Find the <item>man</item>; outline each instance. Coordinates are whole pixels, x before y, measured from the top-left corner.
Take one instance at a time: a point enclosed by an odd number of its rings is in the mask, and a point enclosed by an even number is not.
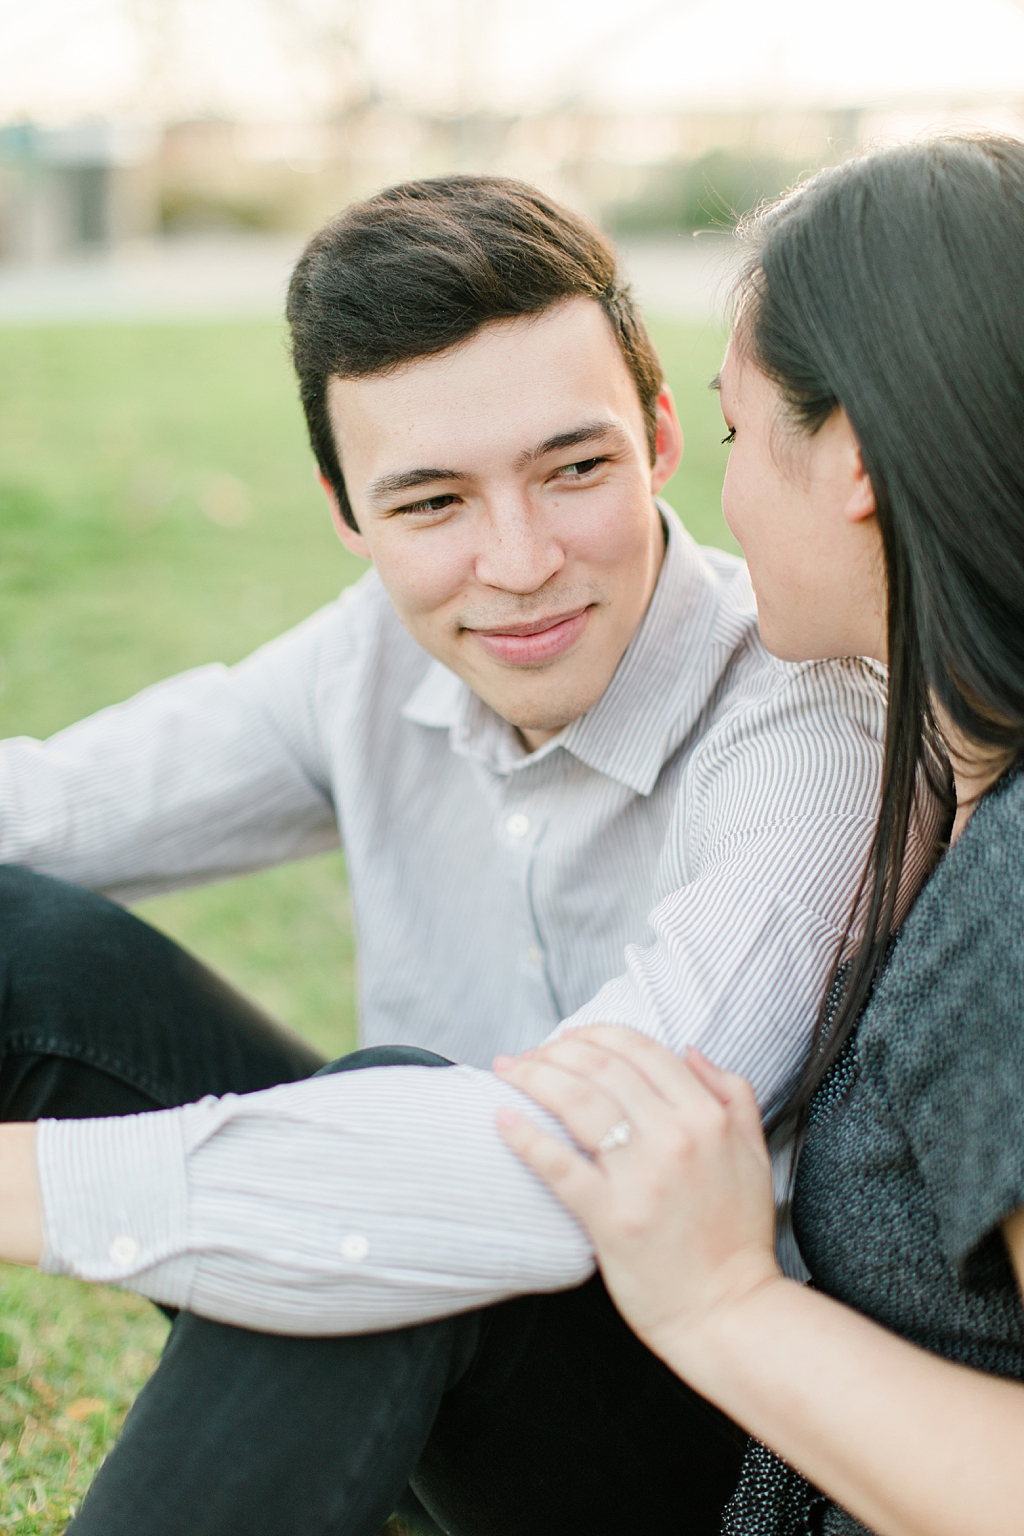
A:
[[[741,562],[696,548],[655,497],[678,463],[682,439],[654,352],[603,239],[582,220],[515,182],[460,177],[396,188],[348,211],[313,239],[293,278],[288,312],[309,432],[341,537],[376,569],[344,598],[234,669],[201,668],[40,743],[9,742],[0,764],[0,858],[13,865],[2,887],[7,980],[0,1114],[24,1123],[0,1127],[0,1256],[135,1289],[185,1315],[73,1527],[76,1533],[374,1533],[410,1479],[442,1526],[456,1532],[645,1531],[667,1523],[712,1532],[735,1475],[742,1437],[642,1349],[607,1304],[582,1233],[499,1142],[493,1112],[516,1096],[483,1070],[494,1052],[533,1045],[561,1023],[624,1022],[748,1074],[768,1107],[799,1066],[873,830],[884,713],[883,677],[861,660],[788,667],[765,654]],[[42,875],[124,897],[306,855],[338,841],[345,846],[360,937],[364,1042],[419,1048],[350,1057],[343,1072],[296,1083],[319,1063],[153,931],[101,900]]]

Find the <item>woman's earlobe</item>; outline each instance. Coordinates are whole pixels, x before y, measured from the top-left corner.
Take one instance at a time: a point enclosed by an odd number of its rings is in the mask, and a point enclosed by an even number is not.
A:
[[[855,481],[845,511],[846,518],[852,522],[859,522],[877,513],[877,502],[870,476],[864,467],[858,446],[856,450],[856,468]]]
[[[846,512],[847,519],[852,522],[863,521],[877,512],[877,504],[870,478],[865,477],[863,483],[859,485],[847,503]]]

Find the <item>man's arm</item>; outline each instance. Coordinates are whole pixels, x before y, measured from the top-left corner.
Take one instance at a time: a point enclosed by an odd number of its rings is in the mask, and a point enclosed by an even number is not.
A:
[[[43,1251],[43,1236],[40,1199],[35,1156],[36,1125],[23,1123],[0,1125],[0,1261],[28,1265],[38,1265]]]
[[[344,626],[339,604],[333,604],[234,668],[210,665],[168,680],[63,730],[45,742],[19,737],[0,743],[0,863],[17,864],[128,900],[191,883],[216,879],[337,847],[338,833],[312,702],[324,651],[344,679]]]
[[[497,1136],[494,1114],[502,1103],[540,1113],[485,1071],[404,1067],[353,1072],[125,1120],[42,1123],[38,1152],[48,1270],[126,1285],[156,1299],[232,1323],[291,1333],[358,1332],[405,1324],[491,1302],[515,1292],[564,1288],[584,1278],[593,1261],[581,1230]],[[776,749],[781,724],[774,703],[766,751],[747,717],[697,761],[680,794],[686,820],[699,824],[710,802],[706,833],[682,846],[682,884],[651,914],[654,944],[628,953],[628,970],[569,1023],[597,1014],[653,1034],[678,1051],[692,1043],[753,1079],[763,1105],[783,1092],[806,1048],[830,965],[842,937],[875,822],[882,708],[841,697],[841,670],[796,702],[797,715],[818,709],[817,734],[804,757]],[[710,763],[708,787],[695,796],[692,783]]]
[[[133,1288],[161,1302],[234,1324],[296,1334],[363,1332],[404,1325],[490,1303],[516,1293],[564,1288],[584,1280],[594,1263],[585,1233],[499,1139],[494,1118],[501,1104],[538,1116],[537,1107],[485,1071],[459,1065],[445,1070],[409,1067],[356,1071],[125,1119],[41,1122],[37,1155],[46,1235],[43,1269]],[[747,885],[736,887],[725,872],[673,897],[673,949],[681,948],[688,915],[700,931],[710,898],[728,924],[756,922],[734,978],[759,1026],[749,1037],[762,1095],[777,1093],[805,1045],[837,938],[819,919],[772,890]],[[715,1020],[689,1030],[681,1013],[659,1018],[658,1035],[678,1048],[715,1037]],[[647,973],[671,969],[671,955],[661,943],[633,958]],[[627,1022],[648,1030],[655,1005],[649,1000]]]

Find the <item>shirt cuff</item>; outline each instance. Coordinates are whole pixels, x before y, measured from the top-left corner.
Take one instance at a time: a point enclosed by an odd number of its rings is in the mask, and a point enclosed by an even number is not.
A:
[[[159,1301],[178,1306],[186,1305],[194,1261],[186,1257],[188,1217],[185,1110],[164,1111],[100,1119],[39,1121],[36,1150],[45,1246],[39,1268],[45,1272],[135,1288],[143,1273],[173,1257],[179,1262],[166,1268]]]

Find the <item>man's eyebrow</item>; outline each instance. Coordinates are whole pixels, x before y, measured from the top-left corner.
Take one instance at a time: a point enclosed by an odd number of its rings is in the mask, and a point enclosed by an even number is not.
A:
[[[434,467],[419,467],[409,470],[385,475],[371,482],[366,493],[369,499],[378,500],[403,491],[442,481],[458,480],[463,478],[462,472],[453,469]]]
[[[597,420],[582,424],[578,427],[551,437],[519,455],[518,464],[522,467],[553,452],[609,438],[625,438],[619,423],[609,420]],[[419,467],[382,476],[370,483],[365,494],[372,501],[379,501],[398,493],[433,483],[465,479],[464,472],[455,469],[438,467]]]
[[[562,433],[557,434],[545,440],[531,449],[524,451],[519,457],[518,463],[521,468],[554,452],[612,438],[622,441],[626,436],[618,422],[610,420],[594,420]]]
[[[709,381],[708,388],[712,391],[720,392],[721,388],[721,373],[719,372]]]

